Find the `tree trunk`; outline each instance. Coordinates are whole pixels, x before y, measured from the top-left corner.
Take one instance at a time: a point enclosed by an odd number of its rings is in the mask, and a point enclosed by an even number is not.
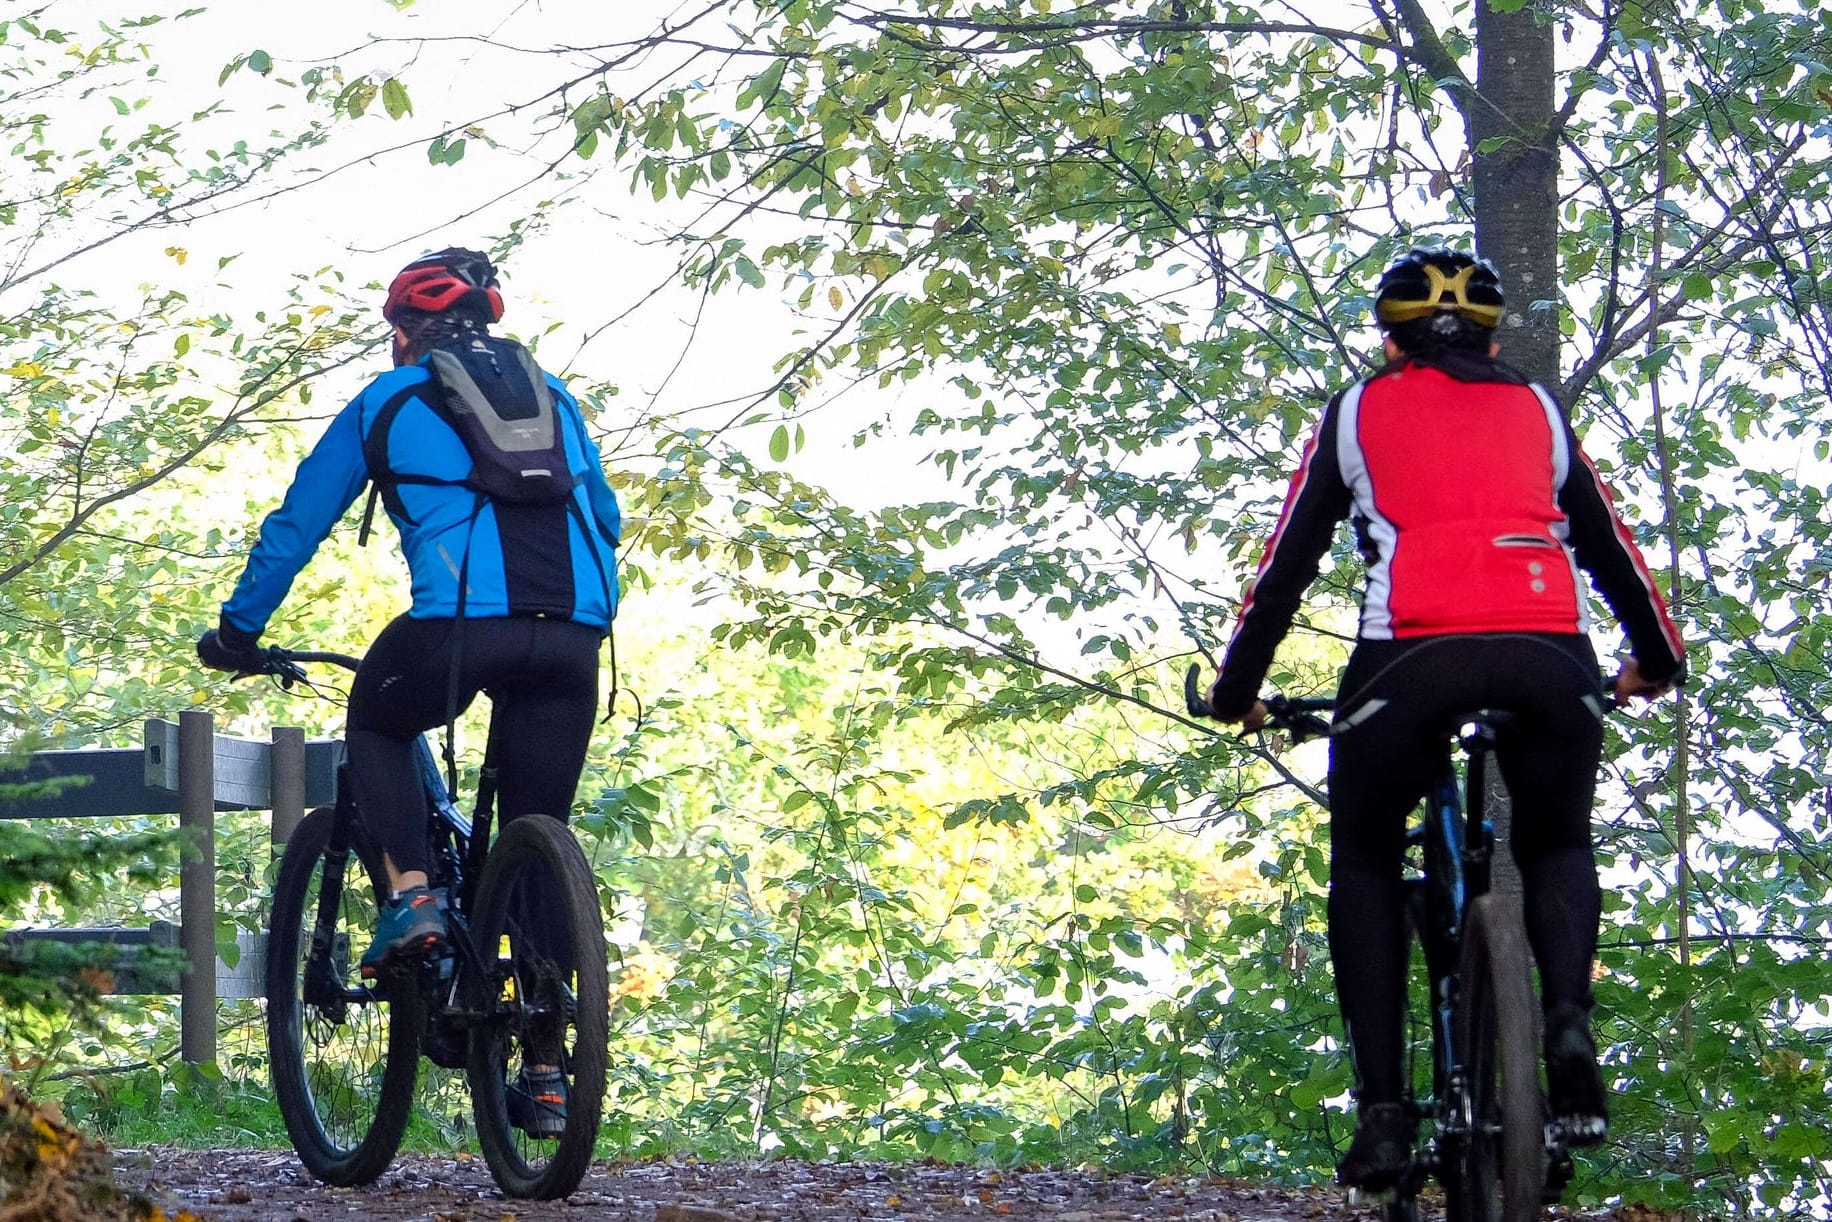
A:
[[[1507,361],[1544,385],[1557,386],[1561,371],[1558,311],[1562,307],[1558,271],[1558,149],[1550,134],[1554,112],[1554,27],[1537,19],[1531,6],[1507,13],[1495,11],[1487,0],[1479,0],[1476,21],[1477,61],[1476,95],[1467,106],[1471,142],[1474,225],[1477,251],[1498,265],[1509,306],[1498,334]],[[1487,776],[1487,808],[1496,827],[1498,850],[1492,877],[1495,891],[1519,897],[1523,889],[1509,846],[1513,813],[1497,767]]]
[[[1554,29],[1536,18],[1533,6],[1506,13],[1494,11],[1488,0],[1479,0],[1476,21],[1477,63],[1476,95],[1467,104],[1471,143],[1474,225],[1477,250],[1500,269],[1509,307],[1498,336],[1510,364],[1548,386],[1558,385],[1560,369],[1558,242],[1558,148],[1551,134],[1554,112]]]

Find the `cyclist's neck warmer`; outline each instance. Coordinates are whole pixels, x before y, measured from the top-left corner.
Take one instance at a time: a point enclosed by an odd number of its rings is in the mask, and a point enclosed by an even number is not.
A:
[[[1398,360],[1390,362],[1376,373],[1375,377],[1401,371],[1410,366],[1420,366],[1435,369],[1461,382],[1470,383],[1493,382],[1525,386],[1531,381],[1527,376],[1506,363],[1483,352],[1464,349],[1440,348],[1404,353]]]

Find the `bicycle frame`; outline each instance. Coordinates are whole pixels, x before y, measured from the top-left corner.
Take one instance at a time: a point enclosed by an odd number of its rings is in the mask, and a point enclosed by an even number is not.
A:
[[[414,741],[415,765],[427,798],[430,817],[427,831],[435,885],[445,885],[452,902],[448,915],[448,951],[433,963],[427,986],[443,996],[428,1011],[429,1030],[454,1021],[464,1025],[483,1017],[464,1006],[460,981],[471,972],[483,979],[496,964],[495,948],[480,948],[471,936],[468,918],[476,899],[476,888],[489,848],[494,811],[496,769],[494,763],[496,741],[493,722],[478,785],[475,818],[467,818],[457,806],[425,735]]]
[[[415,766],[431,812],[428,829],[438,873],[446,882],[454,904],[450,916],[453,948],[469,969],[484,970],[484,958],[469,937],[465,917],[474,900],[475,885],[487,853],[493,813],[496,772],[488,748],[478,791],[477,820],[468,819],[455,803],[425,735],[416,738],[413,749]],[[347,961],[348,945],[339,946],[332,934],[347,852],[357,815],[346,762],[338,767],[336,809],[304,980],[305,1000],[322,1006],[365,1002],[370,994],[364,986],[340,987],[344,973],[335,970],[340,949]]]
[[[1419,847],[1423,869],[1403,880],[1406,907],[1424,948],[1430,987],[1430,1006],[1433,1098],[1416,1101],[1426,1113],[1441,1110],[1452,1126],[1471,1122],[1460,1102],[1467,1085],[1467,1069],[1455,1036],[1458,974],[1468,905],[1489,890],[1495,831],[1486,811],[1485,794],[1488,762],[1507,715],[1480,710],[1463,720],[1459,734],[1445,737],[1438,773],[1427,794],[1422,820],[1407,832],[1407,845]],[[1468,765],[1460,784],[1453,755],[1453,744],[1462,748]]]

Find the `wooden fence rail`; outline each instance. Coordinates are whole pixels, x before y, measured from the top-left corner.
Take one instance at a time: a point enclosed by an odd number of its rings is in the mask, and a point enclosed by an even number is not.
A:
[[[180,994],[181,1059],[194,1064],[216,1060],[218,997],[260,997],[266,948],[263,937],[240,934],[238,962],[232,967],[219,960],[216,948],[215,812],[261,810],[271,811],[270,843],[276,856],[308,808],[332,804],[341,744],[334,740],[307,740],[297,727],[275,727],[268,742],[215,735],[213,714],[194,709],[181,713],[178,721],[148,720],[143,747],[46,751],[32,755],[22,770],[0,773],[0,783],[15,784],[81,778],[42,797],[0,801],[0,819],[42,819],[176,814],[185,841],[179,874],[180,919],[176,927],[162,920],[142,929],[24,929],[5,932],[6,940],[103,941],[122,947],[121,966],[115,973],[116,992]],[[133,969],[137,947],[174,945],[184,954],[178,979]]]

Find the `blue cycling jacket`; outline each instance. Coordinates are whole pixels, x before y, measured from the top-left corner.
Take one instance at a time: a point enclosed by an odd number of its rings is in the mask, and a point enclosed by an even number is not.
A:
[[[418,394],[408,397],[386,432],[388,466],[395,474],[431,477],[451,483],[397,485],[406,518],[391,512],[412,577],[411,618],[453,618],[459,613],[458,576],[464,571],[467,589],[462,612],[467,619],[541,614],[606,629],[617,605],[615,551],[621,532],[620,511],[577,403],[559,380],[546,374],[564,432],[571,472],[580,479],[569,504],[542,506],[478,505],[478,495],[459,483],[471,473],[472,461],[457,433]],[[320,441],[300,465],[281,506],[266,518],[245,569],[222,613],[231,625],[255,635],[263,631],[301,570],[372,477],[364,459],[364,442],[382,406],[403,389],[431,382],[430,369],[423,363],[395,369],[376,378],[337,415]]]

